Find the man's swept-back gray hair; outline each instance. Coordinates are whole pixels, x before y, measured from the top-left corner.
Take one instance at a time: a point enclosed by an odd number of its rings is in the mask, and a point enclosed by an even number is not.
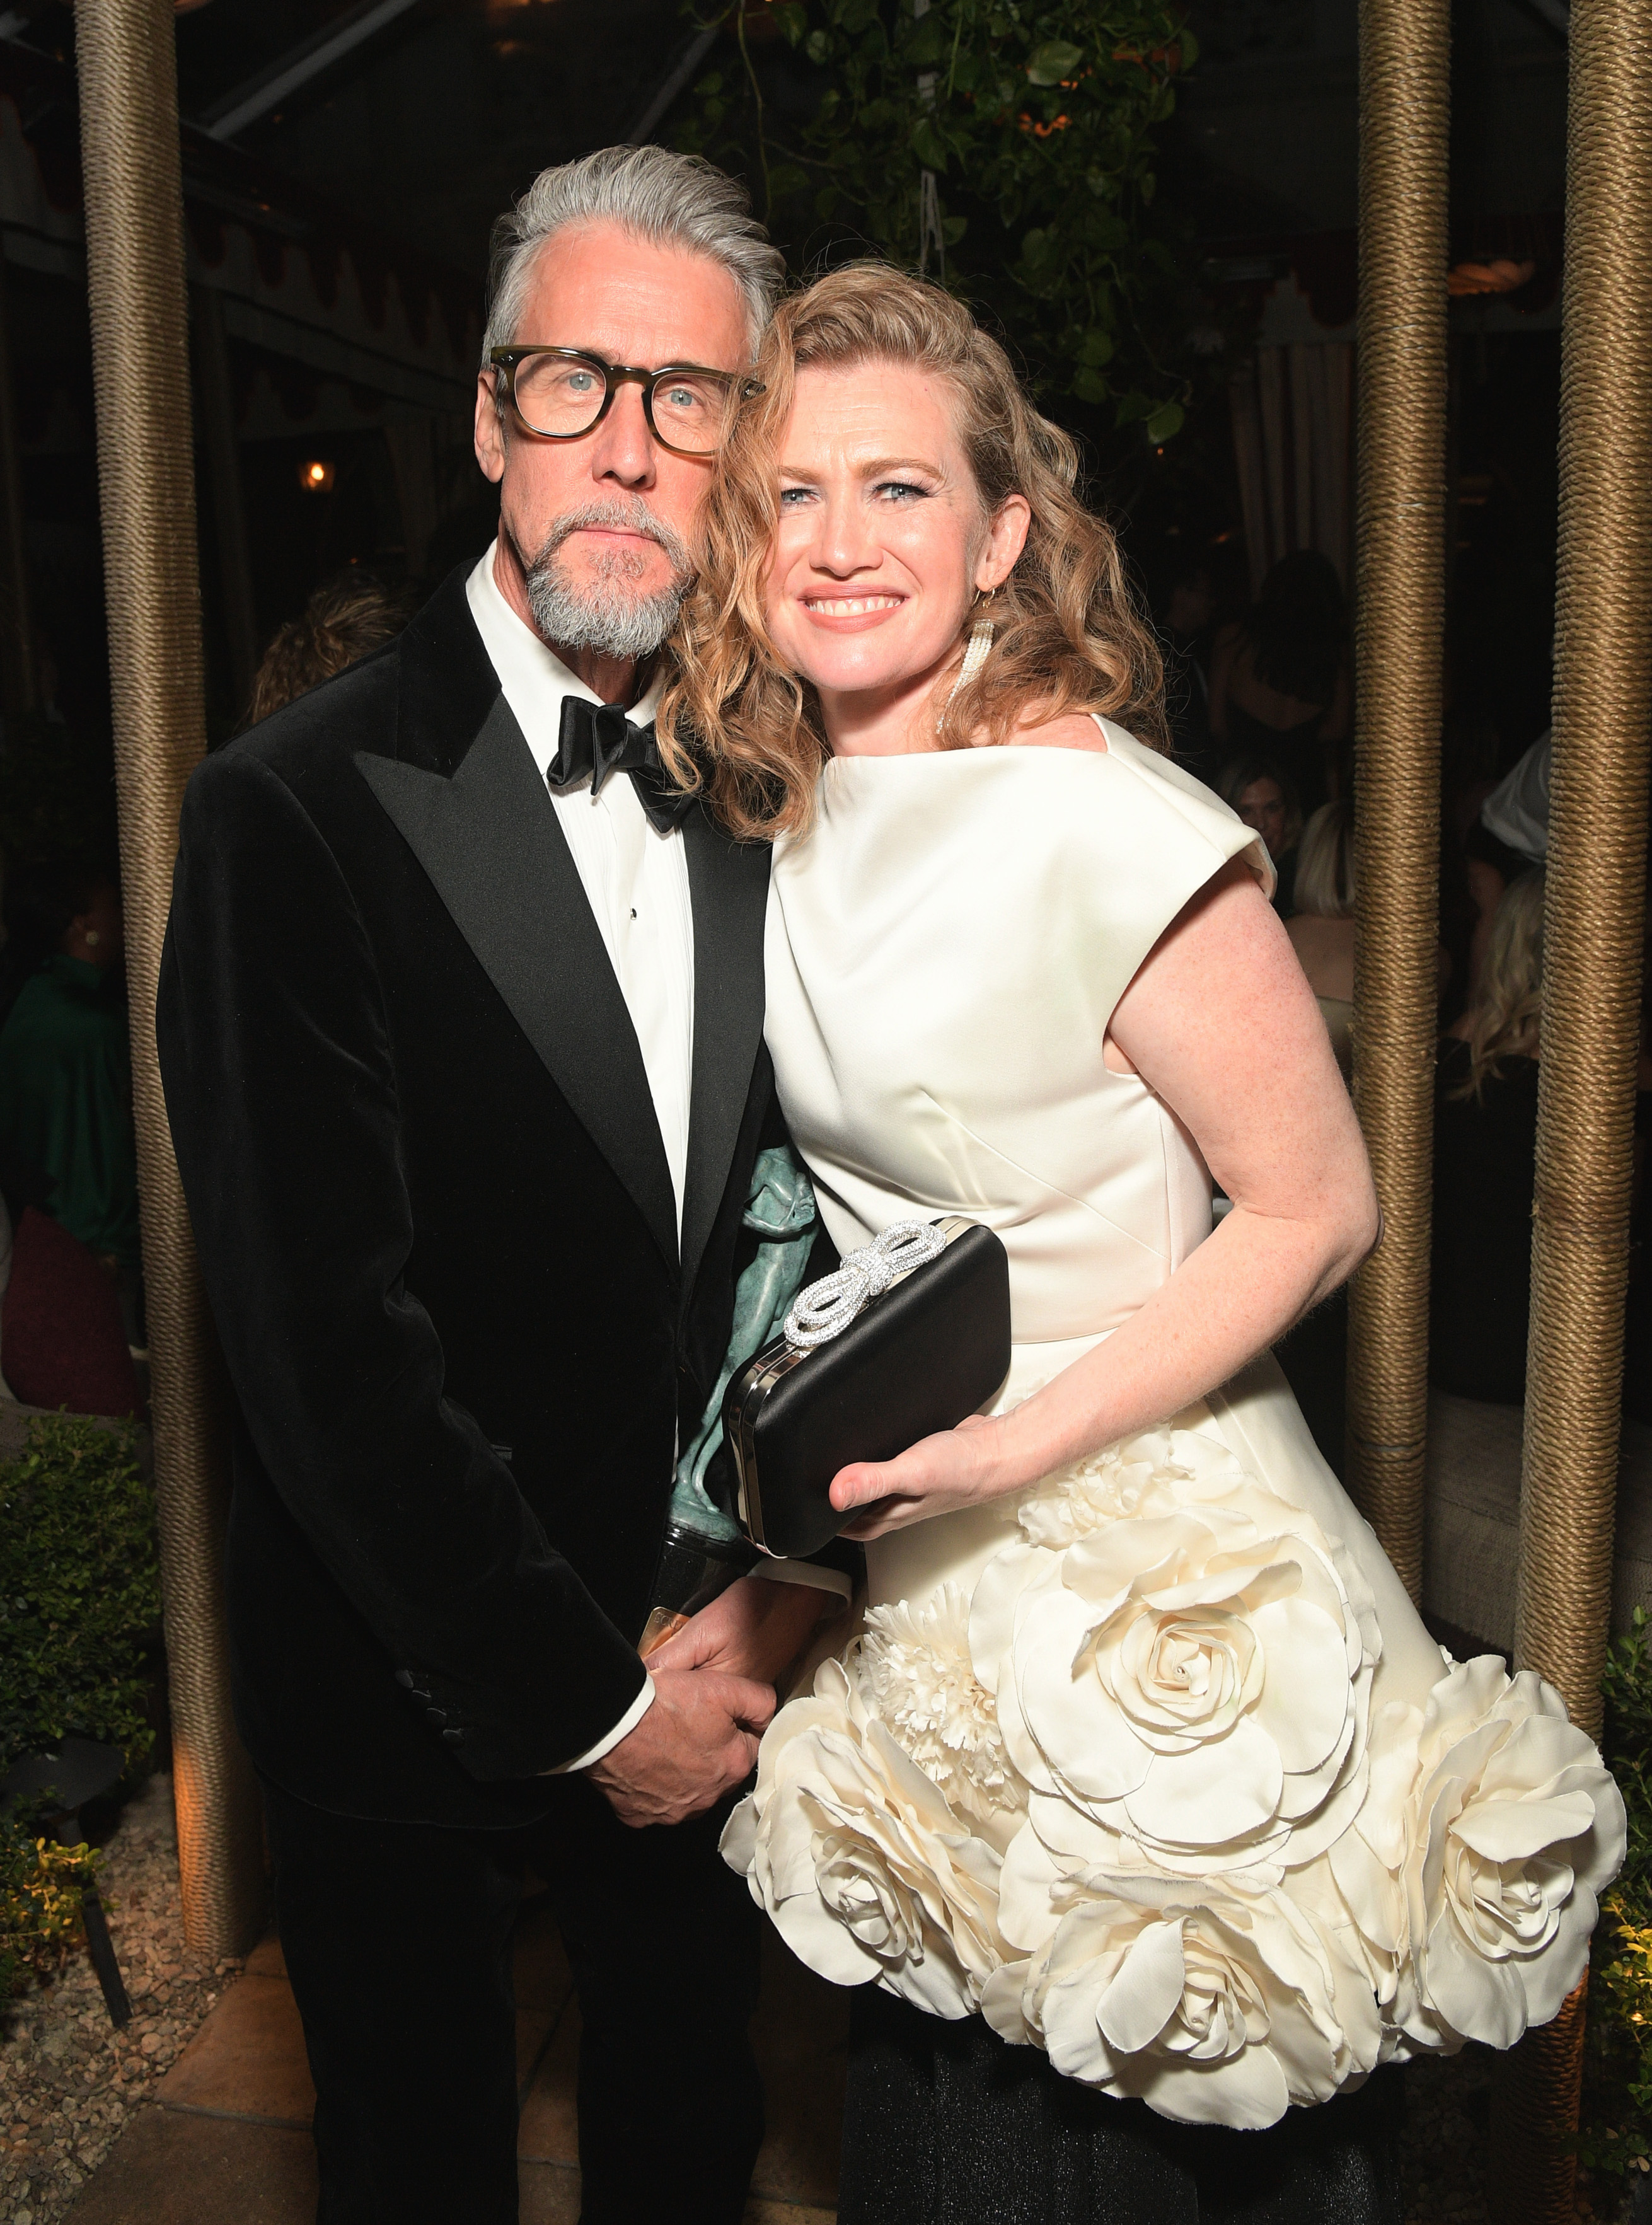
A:
[[[739,183],[703,159],[651,145],[606,148],[571,162],[542,171],[513,209],[497,219],[493,231],[489,311],[482,345],[481,368],[487,369],[491,350],[518,339],[517,326],[539,250],[560,230],[607,220],[637,238],[699,255],[726,269],[740,289],[754,358],[784,282],[784,260],[751,213],[748,193]]]

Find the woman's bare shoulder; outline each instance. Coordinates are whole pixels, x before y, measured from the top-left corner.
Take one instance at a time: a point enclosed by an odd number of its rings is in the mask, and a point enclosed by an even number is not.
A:
[[[1105,755],[1109,745],[1098,719],[1086,713],[1071,713],[1040,722],[1036,712],[1022,718],[1012,739],[1016,745],[1083,750]]]

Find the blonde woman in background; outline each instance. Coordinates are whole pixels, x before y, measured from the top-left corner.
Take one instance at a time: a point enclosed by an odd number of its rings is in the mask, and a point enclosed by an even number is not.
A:
[[[1320,807],[1309,819],[1300,846],[1294,883],[1294,912],[1287,922],[1287,933],[1313,990],[1345,1081],[1351,1079],[1354,948],[1355,888],[1351,806],[1339,798]]]
[[[1461,1397],[1516,1405],[1524,1398],[1542,999],[1545,873],[1538,867],[1512,881],[1496,907],[1475,998],[1442,1041],[1436,1084],[1430,1372],[1435,1386]]]
[[[1011,1371],[989,1410],[885,1462],[845,1467],[830,1497],[868,1553],[866,1630],[774,1720],[722,1847],[802,1960],[857,1994],[839,2215],[843,2225],[1173,2225],[1218,2212],[1245,2225],[1397,2225],[1402,2208],[1389,2062],[1547,2021],[1583,1972],[1598,1892],[1622,1859],[1623,1803],[1592,1746],[1538,1679],[1443,1662],[1376,1540],[1323,1462],[1267,1347],[1365,1256],[1378,1222],[1363,1143],[1312,997],[1269,900],[1273,869],[1252,829],[1165,756],[1157,650],[1132,605],[1112,533],[1075,498],[1076,446],[1033,409],[1002,350],[944,290],[878,265],[835,271],[779,309],[708,497],[702,553],[659,724],[662,748],[739,833],[775,839],[765,956],[768,1041],[786,1121],[841,1253],[870,1245],[896,1223],[961,1214],[997,1231],[1010,1254]],[[693,1621],[655,1659],[694,1666]],[[1234,1203],[1212,1233],[1212,1175]]]

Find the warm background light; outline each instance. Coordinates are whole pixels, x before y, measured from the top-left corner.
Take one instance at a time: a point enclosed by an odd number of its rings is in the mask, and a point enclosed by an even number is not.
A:
[[[327,493],[332,491],[336,479],[336,466],[332,462],[312,459],[300,464],[299,470],[300,485],[307,493]]]
[[[1483,263],[1468,260],[1452,268],[1447,276],[1448,291],[1453,297],[1508,294],[1520,289],[1530,281],[1535,271],[1535,262],[1497,258]]]

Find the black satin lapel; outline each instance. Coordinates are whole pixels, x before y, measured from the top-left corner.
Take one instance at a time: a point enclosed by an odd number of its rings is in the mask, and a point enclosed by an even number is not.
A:
[[[695,998],[690,1132],[682,1239],[682,1294],[686,1305],[724,1195],[762,1038],[764,1007],[763,955],[769,859],[768,847],[732,842],[699,805],[683,821],[693,920]]]
[[[630,1017],[554,810],[515,716],[501,694],[452,778],[363,751],[355,764],[425,870],[450,915],[569,1104],[642,1212],[667,1262],[677,1261],[675,1200],[645,1069]]]

